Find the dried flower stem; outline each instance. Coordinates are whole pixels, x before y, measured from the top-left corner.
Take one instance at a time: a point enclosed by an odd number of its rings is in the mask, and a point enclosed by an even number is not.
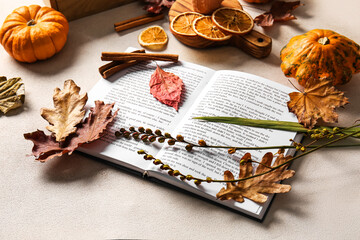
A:
[[[274,167],[263,165],[271,170],[262,173],[239,179],[229,180],[216,180],[209,177],[206,179],[199,178],[183,174],[179,171],[172,168],[168,165],[163,163],[160,159],[156,159],[142,150],[138,151],[139,154],[144,154],[144,159],[149,160],[153,160],[154,165],[160,165],[161,170],[168,170],[168,174],[172,176],[180,176],[180,180],[194,180],[195,184],[201,184],[201,182],[216,182],[220,183],[229,182],[238,182],[261,176],[269,173],[297,159],[320,149],[328,147],[341,147],[360,146],[360,144],[342,145],[331,145],[352,136],[360,134],[360,130],[353,132],[350,134],[344,134],[336,139],[328,142],[322,145],[315,146],[310,144],[315,143],[318,139],[334,135],[341,129],[335,127],[331,133],[327,129],[323,130],[322,137],[321,136],[305,147],[298,143],[295,143],[294,146],[283,146],[261,147],[240,147],[218,146],[207,146],[204,140],[200,140],[198,144],[194,144],[184,140],[183,136],[179,135],[174,139],[169,133],[162,134],[160,130],[157,130],[153,133],[152,129],[144,129],[143,127],[139,127],[137,132],[134,127],[130,127],[128,132],[123,128],[114,134],[118,137],[123,136],[127,138],[131,136],[136,139],[140,139],[145,142],[146,141],[153,142],[157,140],[161,143],[165,142],[167,139],[169,145],[173,145],[177,142],[181,142],[186,144],[186,150],[191,151],[193,147],[214,148],[228,148],[233,154],[236,150],[243,149],[249,150],[260,149],[271,149],[278,148],[282,149],[287,148],[295,148],[303,151],[303,153],[294,157],[283,163]],[[250,161],[260,164],[260,162],[251,159]],[[359,126],[360,124],[347,128],[348,129]],[[305,152],[305,148],[313,148],[310,150]]]
[[[128,131],[123,128],[117,134],[117,136],[121,136],[127,137],[131,136],[136,139],[140,138],[142,141],[146,141],[153,142],[157,139],[161,144],[167,140],[169,145],[173,145],[177,142],[180,142],[186,144],[186,150],[190,151],[194,148],[203,148],[226,149],[232,149],[234,154],[238,150],[256,150],[279,149],[294,149],[300,150],[299,145],[301,146],[301,144],[296,143],[293,145],[284,145],[270,146],[254,147],[250,147],[236,146],[238,147],[230,146],[225,146],[211,145],[191,143],[192,142],[187,141],[180,135],[177,136],[177,138],[172,137],[169,133],[162,134],[159,130],[155,130],[155,135],[152,130],[141,127],[137,131],[134,127],[130,127]],[[341,145],[335,145],[325,146],[328,148],[357,147],[360,146],[360,144],[343,144]],[[307,148],[311,148],[313,149],[323,145],[311,145],[319,139],[327,136],[319,136],[316,140],[304,147]],[[338,133],[338,131],[348,130],[353,127],[348,127],[350,128],[336,129],[333,133],[333,135]],[[360,124],[352,126],[355,127]]]
[[[345,139],[354,135],[355,134],[359,134],[360,132],[360,131],[351,134],[345,135],[329,142],[325,144],[318,146],[315,148],[296,156],[283,163],[278,165],[274,167],[267,166],[270,170],[267,171],[262,173],[250,176],[245,178],[230,180],[221,180],[211,179],[211,181],[207,180],[210,178],[205,179],[199,178],[194,177],[190,175],[185,175],[181,174],[181,176],[186,176],[186,180],[194,180],[198,182],[196,183],[199,184],[202,182],[212,182],[223,183],[238,182],[261,176],[269,173],[277,169],[294,161],[295,160],[304,156],[320,149],[328,146],[334,143]],[[161,169],[167,170],[165,169],[170,169],[174,171],[169,165],[165,165],[166,167]],[[148,155],[144,152],[142,152],[142,154],[146,154],[145,156],[150,156],[153,158],[151,155]],[[253,162],[257,162],[258,161],[250,160]],[[181,178],[181,180],[185,180],[184,178]]]
[[[244,181],[253,178],[261,176],[265,174],[267,174],[277,169],[294,161],[295,160],[304,156],[320,149],[328,146],[336,142],[343,140],[356,134],[360,134],[360,131],[358,131],[351,134],[342,136],[337,139],[331,141],[323,145],[318,146],[315,148],[296,156],[281,164],[274,167],[270,170],[259,174],[253,175],[252,176],[240,179],[228,180],[229,181],[221,180],[214,180],[214,182],[235,182]]]

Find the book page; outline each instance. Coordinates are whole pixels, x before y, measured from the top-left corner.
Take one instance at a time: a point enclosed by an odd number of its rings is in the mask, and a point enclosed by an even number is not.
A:
[[[174,133],[183,135],[186,141],[197,143],[201,138],[209,145],[248,147],[290,145],[290,139],[295,137],[295,132],[290,132],[257,128],[221,123],[212,123],[193,119],[193,117],[204,116],[224,116],[291,121],[297,122],[297,119],[287,110],[288,93],[294,90],[274,82],[249,74],[233,71],[218,71],[179,126]],[[184,149],[184,145],[180,144],[174,147],[165,147],[156,157],[160,159],[165,163],[184,174],[188,174],[204,179],[208,176],[217,179],[223,179],[224,171],[229,170],[237,177],[239,173],[239,161],[246,152],[251,152],[253,160],[260,161],[263,155],[270,150],[238,151],[234,155],[227,154],[227,149],[204,149],[195,148],[189,153]],[[262,206],[246,199],[244,203],[240,204],[233,201],[227,201],[226,204],[237,206],[255,214],[261,214]],[[214,197],[225,184],[213,183],[202,183],[199,188],[192,183],[186,183],[207,193]],[[150,168],[155,171],[160,171],[155,165]],[[277,152],[274,148],[271,152]]]
[[[150,93],[149,80],[156,68],[156,63],[140,63],[117,74],[108,80],[101,79],[89,93],[88,107],[92,107],[95,100],[101,100],[107,103],[115,103],[114,109],[119,109],[118,115],[104,136],[95,142],[85,146],[81,150],[92,155],[117,163],[128,163],[125,167],[144,169],[149,163],[145,161],[137,154],[137,150],[142,149],[147,149],[150,147],[134,140],[116,139],[114,132],[122,128],[127,128],[131,126],[137,127],[141,126],[148,128],[164,130],[170,131],[185,114],[210,79],[214,71],[208,68],[193,64],[181,62],[175,63],[158,62],[157,62],[163,70],[171,72],[179,76],[184,81],[184,89],[182,94],[182,98],[178,111],[171,107],[159,102]],[[150,146],[151,150],[156,153],[162,146],[155,143]]]

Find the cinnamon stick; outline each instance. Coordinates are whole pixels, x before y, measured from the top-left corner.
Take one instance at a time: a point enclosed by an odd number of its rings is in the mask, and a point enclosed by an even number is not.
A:
[[[108,79],[109,77],[122,70],[129,67],[134,65],[138,63],[140,61],[132,60],[134,61],[130,61],[123,63],[121,63],[110,68],[102,72],[100,71],[100,67],[99,69],[100,73],[104,79]]]
[[[151,60],[168,61],[177,62],[178,60],[178,55],[176,54],[168,54],[162,53],[163,54],[154,53],[132,53],[120,52],[122,53],[114,52],[103,52],[101,58],[101,60],[106,61],[127,61],[131,60],[146,61]]]
[[[100,67],[99,66],[99,71],[102,77],[106,79],[108,78],[117,72],[122,70],[126,68],[136,64],[139,61],[133,60],[131,61],[112,61]],[[132,52],[134,53],[145,53],[145,50],[141,49],[143,50],[138,50]]]
[[[126,20],[119,22],[114,24],[114,27],[115,31],[119,32],[125,30],[138,26],[142,25],[158,20],[163,19],[165,15],[163,14],[159,14],[155,15],[151,14],[147,14],[143,15]]]

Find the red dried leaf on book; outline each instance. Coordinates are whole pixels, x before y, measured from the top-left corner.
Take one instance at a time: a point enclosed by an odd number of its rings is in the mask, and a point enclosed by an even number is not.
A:
[[[66,154],[66,153],[70,154],[80,146],[83,144],[91,142],[100,138],[109,123],[113,121],[117,114],[118,110],[112,114],[112,109],[115,104],[105,104],[101,101],[95,101],[95,107],[90,109],[89,116],[78,126],[77,131],[69,136],[62,142],[57,142],[53,135],[47,135],[42,131],[38,130],[34,132],[24,134],[24,139],[31,140],[34,144],[32,151],[32,153],[38,161],[44,162],[56,156],[60,156]]]
[[[242,158],[240,162],[240,168],[239,179],[242,179],[267,172],[272,168],[282,164],[284,165],[270,172],[260,176],[237,182],[228,182],[226,188],[222,188],[216,195],[220,200],[228,200],[232,199],[239,202],[244,202],[244,198],[247,198],[259,203],[263,203],[267,201],[268,196],[264,194],[273,193],[285,193],[291,191],[291,186],[289,185],[278,183],[279,181],[290,178],[295,174],[295,171],[287,169],[288,165],[289,164],[283,164],[292,158],[290,155],[286,157],[282,154],[279,155],[272,166],[271,165],[273,158],[273,154],[268,151],[263,157],[260,163],[253,174],[253,168],[250,153],[246,153]],[[234,180],[233,174],[229,171],[224,171],[224,179],[229,181]]]
[[[150,93],[160,102],[173,107],[178,110],[179,105],[181,98],[182,91],[183,85],[183,81],[179,77],[172,73],[164,71],[158,65],[155,71],[152,75],[149,83],[150,89]]]
[[[295,9],[301,5],[299,1],[289,2],[281,1],[277,1],[272,4],[270,11],[264,13],[258,16],[254,19],[254,22],[259,26],[265,27],[272,26],[275,21],[287,21],[292,20],[297,18],[291,13],[294,9]]]
[[[322,79],[321,81],[315,82],[308,82],[307,86],[305,87],[304,92],[293,92],[289,94],[291,100],[287,102],[287,104],[290,112],[292,112],[297,116],[299,123],[303,124],[305,127],[310,128],[314,127],[317,122],[317,120],[321,118],[324,122],[331,123],[337,122],[338,118],[338,114],[333,110],[337,107],[343,106],[348,103],[348,98],[345,97],[343,92],[338,90],[332,85],[332,81],[329,79]]]

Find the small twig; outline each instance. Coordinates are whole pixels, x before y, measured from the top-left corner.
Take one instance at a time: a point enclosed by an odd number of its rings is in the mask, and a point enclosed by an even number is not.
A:
[[[176,54],[156,53],[137,53],[117,52],[102,52],[101,60],[106,61],[122,61],[137,60],[144,61],[151,60],[168,61],[177,62],[178,60],[178,55]]]
[[[292,83],[290,79],[288,79],[289,83],[297,90],[302,93],[305,93],[299,89]]]

